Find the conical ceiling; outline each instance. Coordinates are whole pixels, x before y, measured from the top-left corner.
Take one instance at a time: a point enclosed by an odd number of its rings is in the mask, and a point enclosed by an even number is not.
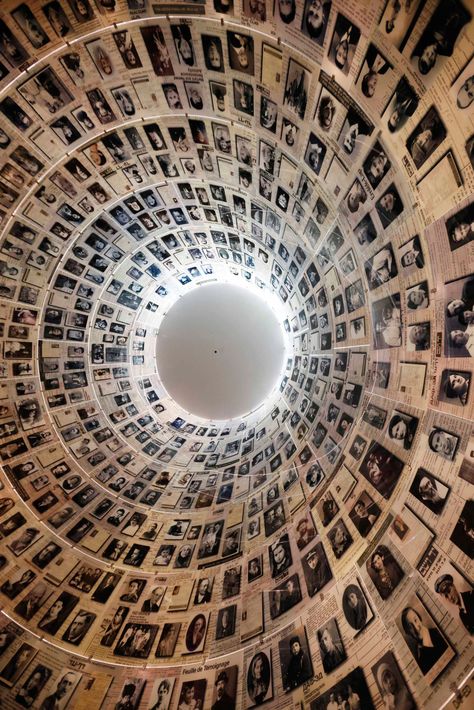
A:
[[[0,388],[0,457],[3,471],[0,495],[0,696],[2,708],[154,710],[240,710],[266,703],[266,707],[352,710],[460,707],[472,665],[473,451],[472,414],[474,179],[474,8],[472,0],[230,1],[76,0],[4,2],[0,6],[0,298],[3,345]]]

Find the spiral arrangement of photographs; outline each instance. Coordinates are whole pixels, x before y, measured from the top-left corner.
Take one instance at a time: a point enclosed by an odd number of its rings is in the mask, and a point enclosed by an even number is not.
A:
[[[474,349],[474,7],[471,0],[4,0],[0,5],[0,489],[0,707],[51,710],[244,710],[258,706],[320,710],[410,710],[461,706],[472,690],[474,513],[474,397],[470,387]],[[186,410],[168,391],[156,354],[168,313],[186,294],[201,293],[212,284],[235,287],[264,300],[281,325],[286,356],[271,393],[247,414],[213,419]],[[245,385],[231,368],[225,375],[237,390]]]

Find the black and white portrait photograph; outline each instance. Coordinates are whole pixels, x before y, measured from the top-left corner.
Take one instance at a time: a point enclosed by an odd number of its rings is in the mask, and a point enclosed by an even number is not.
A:
[[[209,618],[209,612],[205,613],[200,613],[194,616],[188,625],[185,636],[186,651],[189,653],[197,653],[203,650],[206,638]]]
[[[227,31],[227,38],[229,62],[231,69],[250,75],[254,75],[254,43],[253,38],[247,35],[231,31]]]
[[[287,635],[278,642],[281,671],[284,692],[288,692],[298,687],[308,680],[313,676],[313,668],[307,639],[306,628],[303,626],[298,626],[291,633]]]
[[[165,623],[161,629],[161,633],[155,652],[155,657],[160,658],[169,658],[173,656],[174,652],[180,632],[181,626],[181,622],[172,622],[170,623]]]
[[[440,515],[446,503],[450,491],[450,487],[440,481],[432,474],[423,468],[419,468],[416,473],[410,488],[410,493],[433,513]]]
[[[322,47],[324,43],[327,28],[329,21],[332,4],[331,0],[305,0],[305,4],[301,30],[306,35],[318,45]]]
[[[0,670],[0,678],[3,684],[9,687],[13,686],[28,667],[36,655],[37,651],[34,647],[27,643],[23,642],[18,649],[8,661],[4,664]]]
[[[460,441],[460,436],[452,432],[437,426],[433,426],[428,433],[428,445],[431,451],[432,451],[441,457],[449,461],[454,460]]]
[[[310,79],[311,75],[304,67],[290,57],[287,73],[283,102],[283,106],[302,120],[304,120],[308,99]]]
[[[447,665],[455,656],[456,652],[443,632],[421,600],[417,595],[413,594],[406,601],[400,615],[396,620],[397,625],[403,638],[426,682],[432,684],[437,677],[441,674]]]
[[[302,558],[302,564],[308,595],[312,597],[321,590],[333,577],[331,569],[322,542],[318,542],[315,546],[308,551]]]
[[[345,704],[346,707],[359,707],[365,710],[375,710],[375,706],[372,700],[364,672],[361,667],[356,667],[327,691],[326,691],[310,704],[311,710],[330,710],[334,707]]]
[[[308,166],[319,176],[326,153],[326,145],[311,131],[309,138],[304,159]]]
[[[351,67],[361,34],[359,28],[346,17],[340,13],[338,13],[335,24],[332,38],[328,53],[328,58],[344,75],[348,75]]]
[[[234,604],[220,608],[217,614],[216,625],[216,640],[221,640],[234,635],[236,622],[237,608],[238,607]]]
[[[266,701],[273,698],[272,658],[270,649],[257,652],[249,661],[246,670],[246,686],[247,702],[249,708],[261,705]]]
[[[76,646],[80,645],[96,618],[96,614],[81,609],[72,619],[70,624],[66,629],[62,635],[62,640],[66,641],[66,642]]]
[[[404,571],[394,557],[390,549],[385,545],[379,545],[366,562],[366,568],[370,578],[377,590],[382,600],[388,599],[404,577]]]
[[[342,597],[342,607],[345,618],[349,625],[357,632],[361,631],[375,616],[370,606],[367,598],[362,588],[358,579],[355,579],[345,587]]]
[[[444,369],[441,375],[438,398],[440,402],[457,406],[465,406],[468,401],[470,386],[471,372],[462,370]]]
[[[349,513],[351,519],[361,536],[365,537],[369,534],[381,513],[380,507],[375,502],[371,496],[364,490],[358,497]]]
[[[293,574],[271,591],[269,595],[270,615],[273,620],[291,609],[302,600],[301,588],[298,574]]]
[[[353,542],[353,538],[349,532],[343,519],[342,518],[337,521],[335,525],[330,528],[327,534],[333,553],[338,560],[343,555]]]
[[[288,569],[292,563],[292,557],[289,536],[286,532],[275,542],[268,547],[268,551],[271,574],[272,578],[277,577]]]
[[[443,58],[452,56],[456,44],[465,26],[472,18],[472,14],[461,0],[440,0],[429,20],[411,54],[412,67],[423,78],[430,74],[429,78],[438,71],[443,63]]]
[[[113,651],[114,655],[123,657],[140,658],[146,659],[149,655],[158,631],[158,626],[149,624],[137,623],[127,623]]]
[[[326,674],[330,673],[334,670],[346,660],[347,656],[336,619],[334,618],[317,630],[317,636],[323,669]]]
[[[461,358],[471,357],[473,352],[474,340],[473,334],[474,330],[474,315],[472,309],[474,302],[474,277],[467,277],[446,283],[444,297],[445,309],[445,321],[444,350],[447,357]]]
[[[178,698],[178,707],[181,708],[191,707],[189,708],[203,708],[206,693],[207,683],[207,679],[199,679],[197,680],[183,681],[180,690]]]
[[[391,651],[387,651],[371,669],[376,682],[385,707],[390,707],[390,704],[400,710],[416,710],[417,706],[414,700],[410,690],[400,670],[395,657]]]
[[[419,169],[424,163],[435,151],[447,136],[447,131],[435,106],[432,106],[410,134],[406,142],[407,148],[411,156],[416,167]]]

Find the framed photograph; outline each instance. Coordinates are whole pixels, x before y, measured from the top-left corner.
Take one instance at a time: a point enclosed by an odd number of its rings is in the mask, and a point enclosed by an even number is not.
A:
[[[349,515],[353,523],[362,537],[366,537],[372,529],[377,520],[380,515],[381,511],[380,507],[376,504],[370,495],[364,490],[358,497],[354,505],[350,511]]]
[[[348,75],[351,67],[361,34],[359,28],[353,24],[350,20],[340,13],[338,13],[334,27],[334,31],[328,53],[328,58],[344,75]]]
[[[28,52],[26,50],[9,28],[5,22],[1,19],[0,24],[0,53],[4,59],[5,59],[15,67],[21,66],[29,56]]]
[[[367,51],[356,82],[360,91],[366,99],[382,97],[387,92],[387,88],[390,84],[390,78],[393,67],[373,43],[369,43]],[[385,79],[383,81],[379,80],[381,76]]]
[[[269,605],[271,618],[275,619],[291,609],[302,600],[301,588],[298,574],[293,574],[272,590],[269,594]]]
[[[224,525],[224,521],[220,520],[212,523],[207,523],[204,527],[197,557],[200,559],[217,555],[219,550]]]
[[[242,571],[241,566],[233,566],[228,568],[224,571],[222,589],[222,601],[235,596],[240,593],[241,583],[241,577]]]
[[[113,654],[117,656],[137,658],[148,658],[158,630],[158,625],[127,623],[117,644],[114,649]]]
[[[261,577],[263,574],[263,556],[262,554],[255,557],[251,558],[248,563],[247,570],[247,579],[249,583],[250,583]]]
[[[344,589],[342,596],[342,607],[345,618],[350,627],[358,633],[367,626],[368,623],[374,618],[374,614],[364,591],[358,579],[354,578]]]
[[[384,600],[388,599],[405,576],[404,572],[394,557],[389,548],[385,545],[378,545],[366,563],[366,568],[369,576],[380,596]]]
[[[31,10],[25,2],[16,7],[16,9],[10,13],[15,22],[35,49],[39,49],[47,44],[50,40],[50,39]]]
[[[408,598],[405,606],[396,620],[397,626],[405,642],[427,683],[431,686],[457,654],[447,638],[436,623],[428,610],[417,595],[414,594]]]
[[[446,356],[456,358],[465,357],[472,357],[474,352],[474,320],[471,315],[474,304],[474,278],[466,277],[446,283],[444,296],[445,310],[444,352]]]
[[[327,149],[324,143],[311,131],[305,153],[304,159],[306,163],[313,171],[317,175],[319,175],[326,153]]]
[[[451,251],[458,249],[474,239],[474,230],[472,226],[474,219],[474,201],[464,207],[446,220],[446,230]]]
[[[227,31],[227,37],[229,64],[233,70],[250,75],[254,75],[254,41],[251,36],[232,31]]]
[[[439,401],[445,403],[457,406],[463,406],[467,404],[470,387],[471,372],[462,370],[445,369],[442,373],[440,381],[439,395]]]
[[[42,581],[35,585],[19,603],[15,606],[14,611],[20,616],[28,622],[44,604],[50,596],[51,588]]]
[[[326,674],[329,674],[345,661],[347,657],[339,630],[337,622],[335,618],[333,618],[317,631],[317,636],[323,668]]]
[[[337,521],[337,522],[328,532],[328,538],[335,556],[338,560],[352,544],[353,540],[342,518]]]
[[[322,589],[333,577],[325,551],[321,541],[320,541],[301,558],[308,595],[312,597]]]
[[[286,693],[300,686],[313,676],[313,669],[305,626],[300,626],[295,628],[292,632],[284,637],[278,642],[280,663],[283,688]]]
[[[339,512],[339,507],[336,502],[331,492],[327,491],[318,501],[316,504],[316,510],[319,516],[324,527],[327,527]]]
[[[450,492],[450,487],[445,484],[423,468],[419,468],[416,473],[409,490],[411,494],[431,511],[439,516],[445,505]]]
[[[212,701],[211,707],[217,710],[220,708],[229,708],[229,710],[234,710],[237,698],[237,682],[239,671],[239,666],[235,665],[226,667],[225,670],[217,670],[214,677]]]
[[[406,289],[406,304],[408,309],[413,310],[421,310],[427,308],[429,305],[429,288],[427,280]]]
[[[204,57],[205,65],[208,70],[218,72],[224,72],[224,62],[222,44],[221,39],[217,36],[202,34],[201,36],[202,46]]]
[[[158,678],[154,683],[149,700],[149,708],[160,708],[160,710],[169,710],[175,683],[175,678],[169,677]]]
[[[332,4],[331,0],[325,0],[319,4],[314,2],[314,0],[305,0],[305,5],[301,27],[302,32],[322,48],[323,46],[330,15]]]
[[[474,512],[474,502],[471,500],[467,500],[465,504],[450,536],[450,541],[472,560],[474,557],[474,545],[472,535],[472,523]]]
[[[285,533],[275,542],[271,544],[268,548],[271,575],[273,579],[278,576],[289,568],[293,562],[292,557],[289,537],[288,533]]]
[[[205,613],[200,613],[194,616],[188,625],[185,636],[186,653],[198,653],[203,651],[207,633],[209,617],[209,612]]]
[[[184,681],[181,686],[177,706],[182,708],[194,701],[195,701],[195,708],[203,708],[206,692],[207,682],[206,678],[197,680]]]
[[[465,25],[472,19],[472,15],[463,3],[459,0],[450,0],[447,6],[439,2],[423,31],[410,57],[413,69],[417,71],[425,83],[428,74],[436,74],[443,62],[442,58],[452,56],[457,41]]]
[[[69,91],[53,69],[49,67],[40,71],[33,77],[19,86],[18,91],[22,97],[36,112],[43,120],[47,121],[56,113],[73,101],[73,97]]]
[[[175,519],[169,527],[164,536],[164,540],[169,540],[173,539],[180,540],[184,539],[185,536],[190,524],[190,519],[182,519],[184,520]]]
[[[326,691],[315,700],[310,703],[310,710],[327,710],[328,706],[333,702],[335,698],[341,698],[341,703],[345,703],[347,706],[358,705],[365,710],[375,710],[368,686],[362,668],[358,667],[349,673],[328,690]]]
[[[371,403],[369,403],[364,412],[362,416],[363,421],[369,424],[375,428],[381,430],[384,428],[385,423],[387,415],[387,411]]]
[[[181,623],[173,623],[164,623],[159,641],[155,651],[155,657],[160,658],[168,658],[173,656],[181,627]]]
[[[181,24],[171,25],[171,30],[179,63],[192,68],[195,64],[195,53],[194,44],[191,32],[191,28],[183,23]]]
[[[300,551],[304,549],[316,537],[317,531],[311,516],[308,511],[308,514],[300,518],[295,525],[295,529],[297,533],[296,542],[297,546]]]
[[[374,327],[373,332],[373,345],[376,350],[396,347],[400,347],[402,343],[402,318],[400,304],[400,293],[395,293],[372,303],[372,315]]]
[[[235,626],[237,611],[237,605],[234,604],[229,606],[220,608],[217,615],[216,626],[216,640],[221,640],[235,634]]]
[[[148,25],[145,27],[141,27],[140,31],[154,71],[156,75],[163,76],[174,75],[174,70],[161,27],[158,25]]]
[[[87,91],[85,91],[91,107],[99,121],[102,125],[106,125],[116,120],[116,116],[102,91],[98,88]]]
[[[52,669],[38,663],[34,668],[32,672],[26,678],[23,684],[18,689],[15,699],[18,704],[26,708],[34,707],[35,702],[38,697],[53,673]]]
[[[431,450],[443,458],[450,461],[454,460],[461,438],[461,437],[454,433],[433,425],[428,434],[428,445]]]
[[[136,710],[139,706],[142,694],[146,683],[145,679],[136,677],[126,678],[126,679],[120,692],[119,699],[117,704],[119,708],[125,707],[129,710]]]
[[[304,120],[309,94],[309,89],[311,73],[300,64],[290,57],[288,65],[286,81],[283,99],[283,106],[298,118]]]
[[[12,687],[27,668],[37,653],[37,649],[26,643],[22,643],[16,652],[2,668],[0,671],[0,680],[8,687]]]
[[[397,457],[376,441],[372,441],[359,469],[364,476],[384,498],[389,499],[396,485],[404,466],[404,462]]]
[[[271,649],[269,648],[257,652],[249,661],[247,665],[245,674],[246,680],[247,707],[250,708],[258,706],[267,701],[273,699],[272,657]]]
[[[70,624],[62,635],[62,639],[68,643],[78,646],[83,640],[93,623],[97,617],[97,615],[81,609],[72,620]]]
[[[404,210],[404,206],[396,186],[392,183],[375,203],[375,208],[381,223],[384,230],[390,226]]]
[[[62,592],[49,608],[46,613],[38,623],[38,628],[43,632],[53,635],[55,635],[65,620],[67,618],[79,601],[79,597],[73,595],[67,592]]]
[[[395,703],[394,707],[399,707],[405,710],[417,710],[417,705],[414,700],[410,690],[400,670],[394,654],[389,650],[373,665],[371,669],[379,690],[382,699],[386,705],[390,702]]]
[[[432,106],[410,134],[406,142],[407,149],[417,169],[419,169],[425,162],[432,155],[445,139],[447,135],[447,130],[435,106]]]

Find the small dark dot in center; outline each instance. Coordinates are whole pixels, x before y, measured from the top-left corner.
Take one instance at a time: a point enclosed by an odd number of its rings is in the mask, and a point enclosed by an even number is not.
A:
[[[214,354],[217,354],[219,352],[216,350],[214,350]]]

